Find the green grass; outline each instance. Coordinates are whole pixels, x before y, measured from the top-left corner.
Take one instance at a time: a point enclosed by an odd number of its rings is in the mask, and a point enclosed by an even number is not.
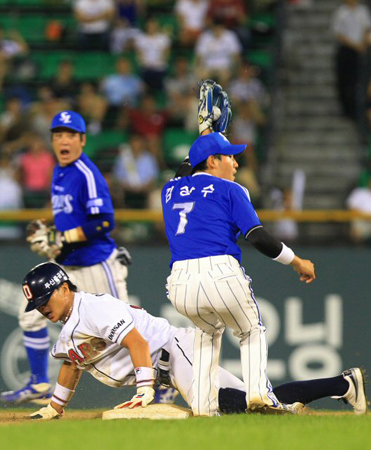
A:
[[[337,415],[311,416],[267,416],[239,415],[216,418],[193,418],[186,420],[173,421],[123,420],[103,421],[99,419],[89,420],[63,420],[48,422],[30,422],[2,424],[0,428],[1,449],[25,449],[29,450],[52,449],[83,449],[96,450],[104,449],[199,450],[253,449],[262,450],[266,449],[335,450],[354,448],[371,449],[371,416]]]

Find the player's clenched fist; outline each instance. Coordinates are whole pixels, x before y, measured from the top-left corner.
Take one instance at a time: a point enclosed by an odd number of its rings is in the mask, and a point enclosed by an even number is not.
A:
[[[145,407],[149,405],[154,399],[155,392],[154,389],[148,386],[144,386],[137,389],[137,393],[131,400],[118,405],[113,409],[129,408],[130,409],[138,407]]]
[[[294,259],[291,264],[296,272],[298,272],[300,276],[300,280],[306,282],[307,284],[312,282],[315,278],[315,271],[314,264],[309,260],[305,260],[300,258],[296,255]]]

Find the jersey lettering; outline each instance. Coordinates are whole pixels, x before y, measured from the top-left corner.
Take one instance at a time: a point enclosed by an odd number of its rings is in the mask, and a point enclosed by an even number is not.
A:
[[[213,184],[212,184],[208,186],[203,188],[201,191],[204,195],[202,196],[206,197],[209,194],[213,193],[215,190]]]
[[[193,210],[195,202],[188,202],[186,203],[175,203],[173,206],[173,210],[180,209],[179,214],[180,218],[176,233],[176,235],[183,234],[185,233],[185,229],[188,223],[187,214],[191,212]]]
[[[67,213],[65,214],[70,214],[73,212],[73,208],[72,204],[73,198],[71,195],[67,194],[68,195],[53,195],[52,198],[52,206],[54,215],[56,215],[62,212]]]
[[[87,361],[92,359],[98,355],[99,353],[105,349],[107,345],[105,341],[102,339],[98,338],[94,338],[89,342],[84,342],[78,345],[78,348],[84,356],[84,360]]]
[[[78,348],[84,356],[85,361],[86,360],[90,359],[92,355],[91,352],[92,349],[89,343],[86,342],[79,345],[78,344]]]
[[[167,189],[166,192],[166,203],[168,203],[171,199],[172,193],[175,186],[171,186],[173,187]]]
[[[180,195],[182,196],[186,196],[191,195],[191,194],[195,189],[195,187],[192,187],[190,190],[188,186],[184,186],[182,187],[181,187],[180,191]]]
[[[80,363],[80,364],[84,362],[84,359],[79,356],[74,350],[70,349],[68,352],[69,357],[72,362],[75,363]]]

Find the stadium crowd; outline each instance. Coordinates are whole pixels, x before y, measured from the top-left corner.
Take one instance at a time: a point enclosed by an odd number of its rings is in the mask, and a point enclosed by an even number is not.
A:
[[[258,159],[256,149],[267,121],[269,94],[263,81],[268,75],[249,59],[256,49],[264,49],[259,55],[268,56],[274,42],[274,1],[265,1],[263,9],[256,9],[259,2],[238,0],[181,0],[162,2],[139,0],[80,0],[51,4],[42,0],[35,0],[33,9],[29,6],[8,7],[0,22],[1,63],[0,78],[0,183],[5,183],[14,200],[10,205],[8,199],[0,199],[0,209],[47,207],[54,159],[50,144],[49,120],[59,111],[71,109],[81,113],[88,125],[88,134],[94,136],[86,150],[105,175],[114,193],[115,208],[157,208],[159,187],[173,174],[174,170],[187,153],[190,144],[197,135],[197,81],[211,77],[220,82],[230,93],[233,103],[234,123],[230,134],[235,142],[248,142],[249,146],[242,163],[241,179],[250,189],[255,201],[259,202]],[[44,17],[43,29],[27,28],[24,22],[28,12],[35,18]],[[257,11],[266,23],[254,22],[253,16]]]

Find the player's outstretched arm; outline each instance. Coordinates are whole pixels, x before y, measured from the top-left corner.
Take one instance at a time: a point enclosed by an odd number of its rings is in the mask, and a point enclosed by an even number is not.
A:
[[[75,365],[68,362],[64,362],[61,367],[59,374],[57,383],[51,401],[49,405],[30,415],[30,419],[43,420],[48,420],[61,418],[64,413],[64,410],[73,396],[77,385],[81,376],[82,371],[78,369]]]
[[[153,388],[156,376],[153,367],[148,342],[144,339],[136,328],[133,328],[125,337],[121,343],[121,345],[129,350],[130,354],[135,370],[137,390],[137,394],[129,401],[123,403],[116,406],[115,409],[128,408],[145,407],[153,401],[155,392]]]
[[[245,237],[258,251],[271,258],[275,261],[285,265],[290,265],[299,273],[301,281],[305,281],[307,284],[312,282],[315,278],[314,264],[309,260],[304,260],[299,257],[288,247],[273,236],[262,226],[257,226],[247,233]]]

